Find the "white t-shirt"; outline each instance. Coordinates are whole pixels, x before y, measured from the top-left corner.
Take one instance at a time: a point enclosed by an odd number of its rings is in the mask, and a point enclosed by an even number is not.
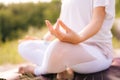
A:
[[[112,23],[113,25],[115,14],[115,0],[62,0],[62,4],[61,9],[60,19],[70,28],[76,32],[78,32],[78,33],[88,24],[89,24],[90,21],[92,17],[92,10],[96,7],[101,6],[105,6],[106,13],[107,13],[103,24],[102,27],[98,33],[86,41],[92,42],[90,41],[95,42],[106,42],[111,43],[112,34],[111,33]]]

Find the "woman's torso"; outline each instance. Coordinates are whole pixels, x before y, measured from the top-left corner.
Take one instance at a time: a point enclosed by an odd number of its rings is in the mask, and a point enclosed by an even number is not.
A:
[[[97,0],[62,0],[62,4],[61,11],[60,19],[69,27],[73,30],[79,33],[87,24],[89,24],[90,21],[92,17],[92,13],[94,6],[95,5],[99,3],[100,2],[94,2]],[[91,42],[104,42],[111,43],[111,39],[112,37],[111,30],[110,32],[113,23],[114,17],[114,0],[108,0],[109,2],[109,3],[106,7],[105,5],[106,9],[106,13],[107,13],[103,24],[101,29],[100,30],[96,35],[86,41]],[[102,1],[108,1],[106,0],[99,0]],[[111,15],[108,14],[110,13]],[[110,10],[111,9],[113,10]]]

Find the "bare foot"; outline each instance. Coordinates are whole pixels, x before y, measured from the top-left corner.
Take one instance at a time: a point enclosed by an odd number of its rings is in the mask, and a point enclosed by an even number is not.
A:
[[[119,63],[120,65],[120,58],[114,58],[112,64],[112,66],[120,66]]]
[[[23,66],[19,67],[18,73],[24,74],[25,73],[29,73],[34,74],[34,69],[35,67],[31,65],[26,65],[28,66]]]
[[[63,72],[59,73],[57,73],[57,78],[56,76],[57,80],[73,80],[74,76],[74,73],[72,69],[68,68]]]

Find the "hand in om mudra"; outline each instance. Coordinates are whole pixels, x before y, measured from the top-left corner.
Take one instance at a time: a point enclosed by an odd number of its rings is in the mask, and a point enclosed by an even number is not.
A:
[[[66,26],[61,20],[57,20],[56,25],[54,28],[51,23],[49,22],[51,21],[46,20],[46,25],[48,26],[50,33],[59,39],[60,41],[64,42],[73,43],[71,44],[76,44],[80,42],[81,42],[80,35],[75,32]],[[60,28],[61,26],[63,28],[65,32],[61,31]]]

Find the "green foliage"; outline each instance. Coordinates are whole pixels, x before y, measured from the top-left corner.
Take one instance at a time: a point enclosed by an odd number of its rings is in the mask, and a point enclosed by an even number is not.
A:
[[[18,38],[20,35],[19,31],[22,30],[22,31],[26,31],[29,27],[29,26],[33,26],[39,28],[40,28],[45,25],[44,21],[45,19],[49,19],[53,24],[59,16],[60,10],[60,1],[56,0],[57,1],[53,1],[50,3],[36,3],[38,4],[30,3],[25,3],[15,4],[11,4],[7,6],[6,6],[2,4],[0,4],[0,41],[5,42],[8,40],[12,40]]]
[[[116,2],[116,17],[120,17],[120,0],[115,0]]]
[[[60,10],[60,5],[61,5],[59,1],[55,0],[56,1],[52,1],[50,5],[49,3],[49,8],[46,9],[43,14],[44,14],[45,17],[43,18],[46,19],[50,20],[53,24],[59,16]],[[52,14],[49,12],[52,11]],[[54,15],[54,13],[55,13],[55,14]]]

